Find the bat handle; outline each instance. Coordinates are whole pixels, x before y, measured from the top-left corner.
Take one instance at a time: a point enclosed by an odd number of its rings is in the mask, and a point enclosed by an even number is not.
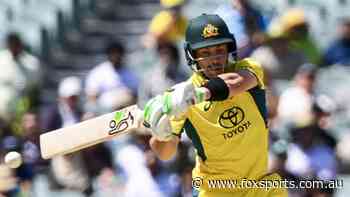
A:
[[[144,112],[144,111],[138,108],[135,110],[137,110],[136,113],[136,119],[138,126],[142,126],[144,119],[144,114],[143,116]]]

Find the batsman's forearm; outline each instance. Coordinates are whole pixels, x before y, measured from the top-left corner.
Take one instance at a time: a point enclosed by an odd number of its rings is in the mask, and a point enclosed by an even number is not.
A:
[[[227,73],[226,79],[224,76],[224,80],[227,85],[229,88],[230,92],[229,97],[231,97],[242,93],[247,91],[252,88],[258,85],[258,82],[256,77],[254,74],[247,70],[241,70],[236,73]]]
[[[150,146],[153,152],[156,153],[157,157],[162,160],[169,160],[175,155],[177,150],[177,146],[179,142],[179,138],[175,137],[169,141],[160,141],[158,140],[154,137],[153,136],[150,140]]]
[[[236,73],[226,73],[222,74],[215,78],[209,80],[205,86],[204,87],[210,92],[210,96],[209,100],[215,101],[219,101],[226,100],[226,99],[249,90],[250,89],[258,85],[258,83],[257,79],[254,74],[253,74],[249,71],[245,70],[241,70]]]

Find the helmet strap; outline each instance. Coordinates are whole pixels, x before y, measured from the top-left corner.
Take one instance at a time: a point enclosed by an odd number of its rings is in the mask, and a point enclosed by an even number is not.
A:
[[[228,63],[231,62],[236,62],[237,60],[237,52],[235,51],[233,52],[229,52],[228,57]]]
[[[193,72],[195,72],[199,74],[205,78],[207,78],[203,72],[201,68],[198,63],[198,62],[194,57],[191,49],[188,43],[185,43],[185,47],[184,45],[185,50],[185,54],[187,62]],[[231,62],[236,62],[237,60],[237,51],[232,51],[228,53],[228,60],[227,64],[224,68]]]

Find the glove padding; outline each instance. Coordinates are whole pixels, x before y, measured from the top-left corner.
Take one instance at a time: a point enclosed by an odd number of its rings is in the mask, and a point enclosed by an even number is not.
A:
[[[176,116],[186,112],[189,107],[190,106],[204,101],[204,93],[202,88],[195,88],[191,81],[187,81],[178,84],[172,87],[171,89],[164,93],[164,107],[163,111],[167,114],[170,115],[174,115]]]
[[[171,139],[171,128],[169,118],[163,111],[163,99],[164,99],[160,94],[149,101],[146,105],[144,111],[144,125],[149,128],[151,129],[152,135],[156,137],[158,140],[163,141],[167,141]]]
[[[150,100],[146,105],[144,111],[144,125],[152,130],[152,134],[160,140],[165,141],[170,140],[172,135],[171,132],[171,127],[169,119],[172,116],[177,116],[187,111],[190,106],[204,101],[204,93],[203,89],[199,88],[195,88],[190,81],[186,81],[176,85],[162,95],[159,95]]]

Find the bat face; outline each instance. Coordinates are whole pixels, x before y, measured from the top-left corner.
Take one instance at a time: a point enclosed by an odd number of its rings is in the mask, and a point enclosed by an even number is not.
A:
[[[40,135],[40,145],[42,157],[48,159],[58,155],[62,155],[74,152],[105,141],[122,134],[131,132],[141,127],[142,117],[142,112],[135,104],[117,111],[94,118],[63,128],[59,129]]]

